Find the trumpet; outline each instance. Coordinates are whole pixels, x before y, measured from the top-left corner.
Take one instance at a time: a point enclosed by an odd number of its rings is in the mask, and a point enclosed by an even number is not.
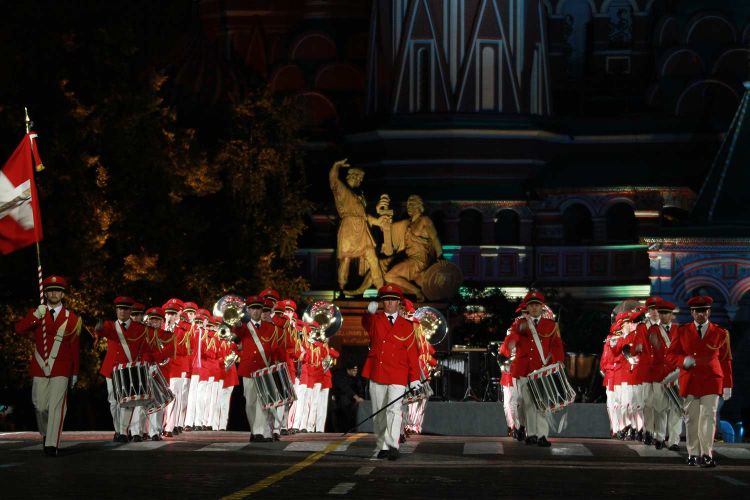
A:
[[[335,360],[329,355],[323,359],[322,363],[323,371],[326,372],[335,364]]]
[[[224,365],[225,371],[229,370],[231,366],[237,362],[239,358],[239,356],[235,353],[233,352],[231,353],[225,357],[224,361]]]

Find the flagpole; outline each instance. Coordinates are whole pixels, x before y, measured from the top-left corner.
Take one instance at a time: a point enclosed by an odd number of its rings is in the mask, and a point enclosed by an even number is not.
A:
[[[37,268],[40,304],[44,305],[43,277],[39,239],[37,238],[36,245]],[[29,136],[31,128],[31,121],[28,113],[28,109],[24,106],[25,116],[25,128],[27,136]],[[44,321],[42,321],[42,326],[43,330],[46,330]],[[39,221],[35,221],[35,228],[38,227]],[[33,167],[32,169],[32,176],[33,174]]]

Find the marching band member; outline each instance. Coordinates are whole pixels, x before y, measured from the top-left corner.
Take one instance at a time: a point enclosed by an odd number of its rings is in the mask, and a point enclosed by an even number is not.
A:
[[[301,422],[301,414],[306,395],[307,387],[302,384],[302,372],[304,368],[304,363],[303,359],[308,345],[308,341],[309,325],[295,317],[294,321],[295,335],[294,349],[290,356],[294,362],[294,370],[290,374],[294,381],[294,388],[297,398],[289,408],[288,426],[290,434],[294,434],[299,432],[299,426]]]
[[[545,366],[564,361],[564,350],[557,323],[554,320],[542,317],[542,313],[544,302],[544,295],[537,291],[530,291],[523,299],[527,306],[528,315],[524,321],[516,321],[511,328],[511,333],[506,339],[509,348],[516,347],[516,354],[515,363],[519,363],[520,384],[523,397],[527,437],[526,444],[536,444],[542,447],[549,447],[550,443],[547,438],[549,431],[549,425],[545,417],[534,405],[527,379],[529,374]]]
[[[648,337],[646,325],[643,320],[646,312],[646,308],[640,308],[630,314],[630,326],[633,333],[626,339],[622,339],[619,344],[619,349],[623,350],[627,344],[630,355],[630,371],[628,375],[628,386],[630,390],[629,413],[632,424],[630,437],[634,440],[643,441],[645,428],[644,408],[647,397],[647,391],[650,387],[648,380],[651,370],[651,364],[650,343]]]
[[[145,323],[144,318],[145,309],[145,305],[136,301],[131,309],[131,319],[138,323]]]
[[[656,335],[651,333],[651,329],[659,325],[659,314],[656,307],[661,298],[657,296],[651,296],[645,301],[647,310],[645,318],[643,322],[645,330],[643,334],[646,339],[644,352],[640,357],[640,363],[647,362],[649,368],[645,371],[643,383],[643,409],[644,433],[642,441],[647,445],[653,444],[656,424],[656,414],[662,412],[665,401],[663,389],[661,385],[663,368],[663,354],[660,350],[660,344]]]
[[[603,378],[602,384],[605,389],[606,399],[606,406],[610,423],[611,433],[613,438],[619,429],[614,390],[614,356],[610,342],[614,338],[616,343],[616,336],[620,333],[622,326],[621,322],[616,321],[610,327],[610,331],[603,344],[603,349],[600,361],[600,372]]]
[[[94,329],[97,334],[108,339],[108,352],[112,350],[112,356],[105,357],[105,361],[109,360],[108,364],[103,364],[100,373],[107,378],[108,394],[112,383],[111,377],[114,369],[120,365],[143,361],[149,349],[146,340],[146,327],[142,324],[133,322],[129,316],[134,299],[119,295],[114,302],[117,320],[100,321]],[[115,416],[115,440],[124,443],[128,442],[128,432],[133,414],[133,407],[122,407],[117,401]],[[140,434],[133,435],[133,441],[142,441]],[[115,398],[114,391],[112,391],[110,406]]]
[[[184,427],[191,377],[191,363],[194,344],[192,340],[194,326],[178,321],[181,308],[180,302],[173,299],[164,304],[163,308],[166,323],[165,330],[173,334],[174,352],[166,366],[170,389],[174,395],[174,401],[167,406],[165,410],[164,435],[168,437],[179,434]]]
[[[311,432],[314,430],[316,410],[322,382],[321,347],[321,343],[318,338],[320,334],[320,325],[314,320],[310,325],[310,333],[308,339],[302,361],[302,373],[300,379],[301,384],[306,387],[304,403],[300,407],[299,432]]]
[[[372,409],[375,414],[398,398],[403,396],[408,387],[412,390],[418,390],[421,386],[418,354],[413,323],[398,315],[399,303],[403,298],[402,290],[397,285],[384,285],[378,291],[378,299],[382,302],[384,311],[378,312],[378,302],[371,302],[368,306],[368,314],[363,315],[362,324],[370,339],[370,349],[361,375],[369,380]],[[373,424],[376,437],[377,458],[399,459],[399,443],[402,415],[401,405],[393,404],[386,410],[375,415]]]
[[[222,386],[219,398],[219,420],[218,429],[225,432],[228,424],[231,396],[235,386],[239,385],[239,379],[237,373],[237,367],[235,362],[232,362],[227,365],[227,357],[231,356],[233,358],[238,358],[237,345],[230,340],[221,340],[222,351],[222,355],[220,359],[224,364],[223,368],[225,371],[222,378]],[[221,318],[214,317],[214,321],[217,325],[221,322]]]
[[[732,370],[732,357],[728,331],[709,321],[713,299],[708,296],[695,296],[687,301],[694,321],[681,326],[674,337],[667,352],[669,363],[680,368],[679,377],[679,385],[680,395],[686,398],[685,405],[686,438],[688,453],[688,466],[716,467],[716,463],[713,457],[713,442],[716,425],[716,414],[720,395],[727,401],[731,396],[733,383]]]
[[[178,324],[181,328],[189,331],[190,339],[190,344],[196,347],[192,351],[190,359],[190,380],[188,384],[187,400],[184,421],[184,431],[189,432],[195,430],[198,411],[198,400],[200,392],[199,386],[201,379],[203,356],[203,338],[205,331],[203,321],[196,317],[196,312],[198,308],[197,304],[190,302],[185,302],[179,315],[180,320]]]
[[[246,413],[251,432],[250,441],[265,442],[273,440],[268,425],[267,413],[262,407],[262,403],[254,383],[250,378],[253,372],[262,368],[267,368],[273,361],[270,341],[274,335],[275,326],[271,323],[261,321],[263,303],[259,296],[251,296],[246,299],[250,320],[235,328],[234,332],[241,341],[241,358],[238,370],[238,376],[242,377]]]
[[[204,429],[211,430],[218,429],[217,414],[217,404],[221,380],[221,371],[223,371],[223,358],[221,358],[220,345],[220,340],[217,338],[215,325],[211,325],[210,316],[202,312],[202,316],[205,316],[206,328],[206,335],[205,354],[204,364],[207,370],[207,377],[204,400],[202,411],[201,425]]]
[[[633,439],[635,435],[631,419],[631,406],[632,392],[629,384],[630,364],[623,352],[624,341],[633,333],[634,329],[630,320],[631,311],[616,314],[615,322],[620,325],[619,335],[613,336],[610,341],[613,357],[613,375],[615,408],[618,419],[618,430],[616,436],[620,439]]]
[[[315,408],[314,432],[325,432],[325,427],[327,418],[329,398],[329,393],[332,386],[332,378],[331,369],[336,363],[340,355],[338,351],[328,345],[328,339],[322,339],[321,354],[321,379],[320,390]]]
[[[272,341],[272,348],[275,353],[275,358],[281,362],[285,362],[288,370],[291,382],[293,383],[295,378],[295,371],[294,367],[295,363],[293,358],[296,339],[296,333],[293,326],[293,320],[292,315],[288,313],[289,308],[293,312],[296,305],[294,302],[288,299],[276,301],[273,305],[271,320],[276,327],[276,333]],[[283,405],[276,407],[273,411],[274,415],[272,434],[274,440],[278,440],[281,435],[288,435],[288,425],[290,405]]]
[[[415,311],[412,304],[410,308],[411,319],[415,324],[415,329],[419,359],[419,363],[421,379],[422,383],[429,383],[431,371],[437,364],[437,360],[433,357],[436,351],[427,338],[421,325],[418,319],[412,317]],[[428,399],[424,398],[409,406],[409,421],[411,425],[410,432],[421,434],[422,430],[422,425]]]
[[[523,442],[526,438],[526,422],[524,413],[523,396],[521,392],[519,381],[524,375],[526,367],[524,363],[516,362],[516,348],[507,339],[512,329],[508,329],[505,339],[498,349],[501,366],[501,385],[503,389],[503,396],[504,410],[507,405],[506,420],[511,428],[511,437]],[[522,301],[514,312],[520,315],[513,322],[524,321],[528,312],[526,303]],[[510,361],[509,366],[505,361]]]
[[[297,403],[292,426],[292,432],[307,432],[307,420],[309,416],[310,407],[313,396],[314,381],[310,373],[315,369],[312,366],[312,351],[315,346],[313,340],[318,326],[317,322],[308,323],[306,322],[299,322],[298,327],[302,333],[301,341],[300,356],[299,382],[298,386],[300,390],[297,393]]]
[[[668,363],[666,355],[679,326],[673,322],[676,305],[665,300],[658,300],[655,308],[659,316],[659,322],[649,327],[649,337],[654,347],[655,356],[653,368],[654,387],[653,391],[654,403],[654,444],[657,450],[666,446],[673,451],[678,451],[682,424],[682,412],[674,410],[671,406],[662,383],[665,377],[676,369]],[[669,442],[665,441],[668,434]]]
[[[155,365],[154,370],[162,370],[160,364],[168,359],[169,348],[164,349],[165,342],[174,336],[170,332],[166,332],[161,328],[164,320],[164,309],[157,307],[151,307],[146,312],[146,340],[148,347],[144,360]],[[142,431],[145,439],[156,441],[162,440],[164,409],[147,414],[146,407],[139,406],[134,409],[133,422],[138,421],[134,430],[131,424],[131,433],[134,435]],[[144,432],[148,421],[148,433]]]
[[[64,307],[62,300],[68,285],[66,280],[59,276],[49,276],[43,280],[42,284],[46,303],[27,313],[25,317],[16,323],[15,328],[16,333],[33,335],[35,348],[29,371],[32,378],[32,400],[35,410],[38,429],[42,437],[44,453],[49,456],[57,456],[60,437],[67,408],[67,390],[76,386],[79,370],[80,332],[82,325],[81,319],[73,312]]]

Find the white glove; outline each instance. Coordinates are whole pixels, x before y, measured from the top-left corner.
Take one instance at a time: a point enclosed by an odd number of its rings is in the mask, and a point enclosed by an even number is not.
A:
[[[731,388],[724,388],[722,398],[726,401],[730,399],[731,398],[732,390]]]
[[[683,367],[686,369],[690,369],[691,367],[695,366],[695,360],[694,358],[690,356],[686,356],[684,359],[683,363]]]
[[[377,311],[379,306],[377,301],[371,301],[368,305],[367,309],[370,314],[375,314]]]
[[[47,310],[47,306],[43,304],[37,307],[37,308],[33,313],[33,314],[36,318],[41,320],[45,315]]]
[[[418,380],[417,380],[410,382],[409,387],[409,388],[412,392],[416,392],[417,391],[422,387],[422,383]]]
[[[611,338],[609,341],[611,347],[613,348],[617,345],[618,339],[616,338]]]
[[[78,380],[78,376],[76,375],[72,375],[70,379],[70,381],[69,385],[70,389],[74,389],[76,385]]]

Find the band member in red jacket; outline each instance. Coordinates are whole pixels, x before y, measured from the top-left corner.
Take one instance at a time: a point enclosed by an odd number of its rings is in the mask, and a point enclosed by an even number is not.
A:
[[[114,301],[116,316],[116,321],[100,321],[94,329],[97,334],[108,339],[107,349],[108,353],[102,366],[100,372],[107,379],[108,395],[111,386],[113,390],[110,405],[116,398],[112,381],[113,371],[119,366],[144,360],[149,350],[146,334],[146,329],[143,324],[134,322],[130,317],[131,308],[134,301],[131,297],[119,296]],[[130,425],[133,413],[133,407],[122,407],[119,403],[115,413],[115,440],[121,442],[128,442],[128,429]],[[141,435],[133,436],[134,440],[141,441]]]
[[[659,316],[659,322],[653,323],[649,330],[649,342],[653,346],[652,371],[652,394],[651,403],[653,407],[654,419],[653,443],[656,449],[661,449],[666,445],[673,451],[679,450],[678,445],[682,426],[681,421],[682,412],[670,407],[670,403],[662,382],[675,368],[668,364],[666,353],[678,328],[677,324],[673,322],[676,305],[660,298],[656,303],[655,308]],[[665,442],[667,434],[669,435],[669,443]]]
[[[694,321],[681,325],[667,352],[667,358],[670,364],[680,369],[679,380],[680,395],[686,398],[685,403],[686,438],[688,453],[688,466],[716,467],[713,457],[713,440],[716,427],[716,413],[720,396],[727,400],[731,397],[733,383],[732,370],[732,358],[728,331],[709,321],[713,299],[708,296],[697,296],[689,299],[688,304]]]
[[[250,320],[235,328],[234,332],[241,342],[240,359],[238,374],[242,379],[246,413],[251,432],[250,441],[261,442],[272,441],[269,412],[262,408],[262,403],[251,375],[255,371],[270,366],[274,361],[271,342],[275,334],[275,326],[270,322],[261,321],[263,302],[258,296],[251,296],[246,299]]]
[[[32,401],[35,408],[38,429],[42,437],[44,453],[50,456],[57,456],[60,437],[67,408],[67,389],[76,386],[79,370],[80,333],[82,322],[77,315],[63,306],[62,301],[68,285],[66,280],[59,276],[50,276],[43,280],[45,303],[30,312],[14,326],[17,333],[33,335],[35,348],[29,371],[33,378],[32,387]]]
[[[413,323],[399,315],[399,304],[403,297],[401,289],[394,285],[384,285],[378,291],[378,297],[383,305],[383,311],[378,312],[378,302],[371,302],[368,306],[368,314],[363,314],[362,323],[370,338],[370,349],[362,371],[362,376],[369,379],[373,413],[379,411],[391,402],[404,395],[408,385],[411,390],[418,390],[421,386],[419,370],[419,356]],[[393,404],[383,412],[376,414],[373,422],[376,441],[377,457],[395,460],[399,457],[399,440],[401,427],[402,411],[400,404]]]
[[[564,350],[557,323],[551,319],[542,317],[544,302],[544,295],[537,291],[530,291],[524,298],[529,313],[524,320],[518,320],[512,325],[510,334],[506,339],[508,349],[516,348],[516,358],[513,364],[518,363],[518,368],[520,372],[519,384],[521,388],[526,422],[527,444],[536,444],[542,447],[549,447],[550,443],[547,439],[549,431],[549,425],[544,414],[537,409],[534,403],[528,383],[528,375],[545,366],[564,361]]]

